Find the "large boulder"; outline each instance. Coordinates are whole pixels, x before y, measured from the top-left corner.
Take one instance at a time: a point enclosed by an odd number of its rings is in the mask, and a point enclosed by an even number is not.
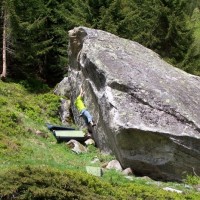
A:
[[[68,98],[70,97],[70,93],[71,89],[70,86],[69,79],[70,78],[66,77],[55,87],[54,91],[54,95],[55,94],[59,96],[64,96]]]
[[[154,179],[175,180],[180,181],[185,173],[196,173],[200,176],[200,77],[194,76],[170,65],[161,59],[159,55],[139,44],[135,42],[121,38],[107,32],[91,29],[84,27],[77,27],[69,31],[70,42],[69,47],[69,62],[70,68],[69,77],[72,91],[71,96],[72,103],[80,91],[79,87],[82,83],[86,93],[85,102],[87,106],[97,123],[95,130],[94,139],[102,151],[110,152],[114,153],[124,168],[131,167],[136,174],[147,175]],[[72,104],[72,109],[77,123],[81,124],[82,120],[78,117],[78,113]]]

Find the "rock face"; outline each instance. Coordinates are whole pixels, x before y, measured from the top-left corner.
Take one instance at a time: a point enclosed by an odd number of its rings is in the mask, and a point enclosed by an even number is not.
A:
[[[60,99],[61,101],[61,106],[59,110],[59,113],[62,124],[68,126],[70,124],[71,120],[70,105],[70,101],[62,98]]]
[[[70,97],[70,93],[71,89],[70,87],[69,78],[67,77],[65,77],[56,87],[54,91],[55,94],[60,96],[64,96],[69,98]]]
[[[70,42],[69,49],[69,61],[70,67],[69,78],[71,86],[71,100],[73,102],[79,92],[79,85],[82,83],[86,93],[85,102],[90,112],[94,117],[97,123],[94,138],[98,146],[101,150],[114,153],[124,168],[131,167],[136,174],[147,175],[154,179],[175,180],[180,180],[185,172],[200,174],[200,78],[186,73],[164,62],[157,54],[150,50],[135,42],[120,38],[107,32],[82,27],[78,27],[69,31]],[[81,121],[76,110],[72,104],[72,109],[77,123],[82,124],[82,119]]]
[[[54,95],[55,94],[59,96],[64,96],[68,98],[66,99],[62,99],[64,98],[59,99],[61,100],[61,106],[59,110],[59,114],[62,122],[62,124],[68,126],[71,121],[70,104],[70,100],[68,100],[70,97],[70,93],[71,89],[70,86],[69,79],[70,78],[66,77],[55,87],[54,91]]]

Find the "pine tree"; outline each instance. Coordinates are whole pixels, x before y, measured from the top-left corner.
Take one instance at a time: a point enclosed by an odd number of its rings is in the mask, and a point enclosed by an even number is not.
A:
[[[67,53],[68,45],[68,35],[67,31],[76,26],[85,26],[104,30],[125,38],[137,41],[147,47],[152,49],[157,52],[163,57],[169,60],[174,64],[178,63],[180,67],[185,67],[189,60],[192,63],[195,57],[192,50],[188,51],[189,47],[192,42],[192,33],[186,29],[186,17],[185,13],[187,2],[186,0],[151,0],[134,0],[136,1],[123,0],[32,0],[27,1],[21,0],[2,0],[0,4],[2,10],[4,4],[8,6],[9,20],[8,26],[5,30],[9,35],[6,46],[7,52],[12,52],[8,58],[9,62],[8,71],[12,65],[12,69],[9,72],[13,72],[16,77],[17,72],[26,76],[24,77],[37,76],[42,78],[47,82],[56,83],[62,78],[63,72],[67,69],[68,57]],[[0,41],[1,47],[3,47],[3,37]],[[3,17],[0,22],[3,28]],[[0,34],[3,36],[3,30]]]
[[[193,13],[190,19],[190,25],[192,30],[193,28],[194,32],[194,41],[191,45],[185,58],[181,64],[181,66],[186,72],[200,76],[200,39],[200,34],[199,36],[200,30],[200,8],[196,7],[193,11]]]
[[[122,0],[103,0],[99,1],[91,0],[73,0],[73,5],[70,18],[72,25],[73,23],[77,26],[81,25],[101,29],[115,34],[128,39],[134,40],[155,51],[161,55],[164,58],[175,64],[180,64],[186,55],[189,47],[192,41],[192,33],[186,28],[186,16],[184,11],[187,1],[185,0],[174,0],[170,1],[166,0],[138,0],[134,1]]]
[[[13,6],[12,1],[13,0],[3,0],[0,5],[1,10],[2,32],[2,72],[0,76],[2,80],[6,79],[7,75],[7,53],[12,53],[12,51],[9,47],[9,46],[11,43],[11,32],[12,34],[11,25],[11,15],[14,14]]]
[[[41,33],[40,38],[46,38],[51,40],[51,42],[52,48],[46,53],[42,55],[43,61],[45,61],[43,64],[43,75],[46,80],[52,83],[56,83],[63,77],[63,73],[65,69],[67,69],[67,61],[68,56],[67,52],[68,46],[68,33],[67,31],[72,28],[74,28],[68,22],[68,12],[71,8],[71,3],[70,1],[60,0],[58,1],[54,0],[50,0],[47,5],[46,3],[47,16],[48,16],[44,27],[45,33],[44,35],[44,32]],[[55,75],[54,76],[54,80],[52,82],[51,74]]]
[[[3,24],[3,28],[2,41],[3,39],[2,44],[3,44],[2,49],[2,74],[0,76],[2,80],[6,78],[7,72],[6,73],[7,69],[6,54],[6,37],[7,33],[6,35],[7,30],[6,32],[7,27],[8,19],[7,9],[5,5],[2,6],[2,12]],[[4,2],[3,3],[4,5]]]
[[[63,75],[63,71],[67,65],[67,36],[68,38],[67,30],[69,30],[69,25],[67,21],[67,17],[68,9],[70,9],[71,1],[57,0],[31,0],[27,1],[19,0],[15,0],[16,15],[16,19],[19,19],[18,27],[15,27],[14,36],[15,40],[14,43],[16,52],[14,57],[16,65],[17,72],[21,71],[20,76],[23,74],[27,77],[31,77],[36,76],[40,77],[49,83],[57,83],[61,79]]]
[[[101,7],[100,12],[100,19],[98,23],[98,28],[101,29],[105,30],[114,34],[120,35],[120,26],[119,26],[121,21],[124,17],[122,13],[121,14],[122,5],[122,1],[120,0],[115,0],[106,5],[108,7]]]

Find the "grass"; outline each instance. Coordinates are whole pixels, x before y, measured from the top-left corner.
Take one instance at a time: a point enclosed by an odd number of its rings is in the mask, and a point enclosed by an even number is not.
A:
[[[200,194],[196,192],[193,186],[199,184],[199,177],[193,177],[188,175],[187,182],[181,184],[157,182],[148,178],[136,177],[132,176],[132,180],[129,180],[120,173],[113,170],[105,170],[102,178],[97,178],[87,174],[85,168],[87,165],[94,166],[99,166],[115,157],[102,154],[97,148],[90,146],[87,153],[77,154],[73,152],[63,143],[58,144],[53,136],[46,126],[46,122],[59,125],[61,123],[58,116],[58,109],[60,105],[60,101],[58,96],[54,95],[50,89],[44,86],[39,88],[31,89],[29,84],[25,82],[20,83],[8,82],[0,82],[0,143],[0,199],[101,199],[181,199],[195,199],[200,198]],[[168,186],[184,191],[184,194],[169,193],[161,188]],[[35,134],[37,130],[41,131],[45,137],[42,137]],[[90,162],[98,156],[99,162],[94,164]]]

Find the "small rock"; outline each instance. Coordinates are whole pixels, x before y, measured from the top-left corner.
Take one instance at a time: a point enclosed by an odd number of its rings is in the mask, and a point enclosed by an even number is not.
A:
[[[95,163],[100,162],[99,158],[95,157],[91,162],[91,163]]]
[[[127,177],[127,179],[132,181],[134,179],[133,176],[125,176],[126,179]]]
[[[95,144],[94,140],[90,138],[91,139],[87,139],[84,143],[88,146],[91,145],[95,145]]]
[[[151,178],[147,176],[144,176],[139,178],[147,181],[153,180]]]
[[[118,160],[114,160],[110,161],[106,167],[106,169],[114,169],[118,171],[122,171],[122,169],[121,165]]]
[[[87,148],[85,147],[77,141],[75,140],[69,140],[71,141],[67,142],[67,147],[68,145],[71,149],[73,151],[78,154],[82,153],[87,152]]]
[[[194,187],[199,193],[200,191],[200,184],[196,185]]]
[[[108,164],[108,162],[104,163],[100,166],[103,168],[107,168],[106,167]]]
[[[188,189],[192,189],[192,186],[188,185],[185,184],[184,187]]]
[[[179,193],[183,193],[183,191],[174,189],[169,187],[165,187],[164,189],[163,187],[163,190],[168,191]]]
[[[131,168],[127,168],[123,170],[122,173],[123,175],[128,176],[133,175],[133,172]]]
[[[101,177],[103,173],[102,174],[102,169],[100,167],[86,166],[86,170],[88,174],[92,174],[92,175]]]
[[[48,135],[45,133],[40,131],[40,130],[36,130],[34,131],[35,135],[45,138],[48,138]]]

